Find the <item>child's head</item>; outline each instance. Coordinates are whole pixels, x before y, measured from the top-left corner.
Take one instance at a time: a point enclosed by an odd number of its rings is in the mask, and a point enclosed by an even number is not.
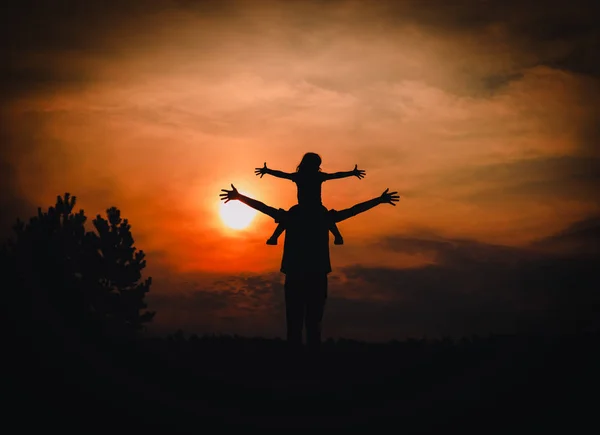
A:
[[[320,156],[318,154],[311,152],[307,152],[303,157],[300,163],[297,168],[297,172],[316,172],[320,171],[320,166],[322,161]]]

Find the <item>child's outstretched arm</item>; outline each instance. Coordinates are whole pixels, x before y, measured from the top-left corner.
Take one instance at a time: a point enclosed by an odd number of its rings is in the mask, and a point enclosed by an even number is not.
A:
[[[264,174],[268,174],[279,178],[289,179],[290,181],[293,177],[293,174],[277,170],[268,169],[265,162],[263,167],[257,168],[255,168],[255,175],[260,175],[261,179]]]
[[[360,179],[364,178],[365,174],[365,172],[366,171],[357,169],[357,165],[355,165],[355,168],[351,171],[331,173],[332,174],[326,173],[322,173],[323,176],[325,180],[328,180],[344,178],[348,177],[355,176]]]

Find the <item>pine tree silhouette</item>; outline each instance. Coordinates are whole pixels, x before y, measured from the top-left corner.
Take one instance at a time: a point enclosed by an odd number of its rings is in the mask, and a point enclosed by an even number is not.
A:
[[[147,307],[144,301],[145,294],[149,291],[152,281],[151,277],[141,282],[141,272],[146,266],[145,255],[143,251],[136,251],[130,225],[127,219],[122,219],[118,208],[112,207],[107,210],[107,220],[98,215],[93,222],[98,234],[90,233],[95,252],[99,253],[99,273],[98,280],[100,296],[99,300],[103,302],[103,314],[108,319],[118,328],[123,327],[131,331],[136,331],[142,329],[144,323],[151,321],[155,312],[140,312]]]
[[[67,193],[63,197],[58,196],[55,206],[44,212],[38,207],[38,215],[31,218],[27,224],[19,219],[13,228],[17,238],[7,240],[2,250],[3,260],[7,268],[8,282],[16,301],[13,305],[14,322],[33,333],[42,328],[50,328],[57,331],[72,330],[124,337],[131,337],[153,318],[155,313],[146,311],[145,296],[152,282],[151,277],[141,282],[141,272],[146,265],[143,251],[136,250],[128,221],[121,219],[119,210],[114,207],[107,209],[107,220],[99,215],[92,221],[97,233],[85,229],[86,217],[83,210],[73,213],[77,198]]]

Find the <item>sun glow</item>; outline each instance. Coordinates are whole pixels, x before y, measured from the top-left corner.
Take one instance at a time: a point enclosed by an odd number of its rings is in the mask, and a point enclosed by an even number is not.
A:
[[[248,206],[238,201],[231,201],[227,203],[221,203],[220,208],[220,215],[222,220],[227,227],[234,229],[244,229],[251,223],[257,212]]]

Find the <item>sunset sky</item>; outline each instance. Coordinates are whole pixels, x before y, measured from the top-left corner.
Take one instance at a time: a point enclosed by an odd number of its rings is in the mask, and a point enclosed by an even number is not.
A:
[[[339,225],[346,245],[331,247],[333,272],[324,324],[325,335],[377,339],[498,332],[573,321],[572,313],[597,302],[600,219],[600,31],[592,1],[549,2],[525,1],[183,1],[172,0],[105,2],[93,0],[86,2],[16,2],[2,13],[0,84],[2,227],[4,235],[18,216],[26,218],[53,204],[58,194],[71,193],[90,219],[114,205],[129,219],[138,249],[144,250],[154,283],[148,297],[149,309],[157,311],[153,329],[283,336],[283,275],[279,273],[284,235],[277,247],[264,244],[276,226],[270,218],[258,214],[244,230],[229,229],[221,218],[220,190],[234,184],[241,192],[275,207],[288,208],[297,201],[294,183],[253,173],[265,161],[270,168],[293,172],[305,151],[320,153],[326,173],[364,168],[367,177],[329,181],[323,185],[323,204],[339,210],[376,196],[388,187],[402,195],[397,207],[383,205]]]

